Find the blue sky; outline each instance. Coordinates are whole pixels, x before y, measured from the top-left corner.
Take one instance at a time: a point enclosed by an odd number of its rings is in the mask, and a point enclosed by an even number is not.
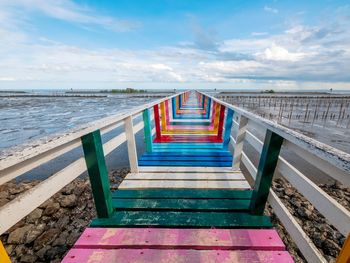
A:
[[[350,1],[226,1],[184,0],[162,1],[158,0],[146,1],[124,1],[16,0],[0,0],[0,89],[47,88],[85,88],[207,88],[230,89],[277,89],[286,90],[333,89],[350,89]]]

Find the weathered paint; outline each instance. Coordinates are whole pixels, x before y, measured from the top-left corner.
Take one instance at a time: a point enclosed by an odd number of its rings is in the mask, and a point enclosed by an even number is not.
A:
[[[3,263],[11,263],[10,259],[0,239],[0,262]]]
[[[144,133],[146,146],[146,151],[148,152],[152,152],[152,131],[150,119],[150,113],[149,109],[145,109],[143,112],[144,129]]]
[[[283,142],[283,138],[275,133],[268,130],[267,129],[265,137],[264,144],[260,158],[259,164],[255,181],[254,189],[250,207],[251,213],[256,214],[263,214],[271,185],[275,169],[277,164],[280,151]]]
[[[338,256],[336,263],[349,263],[350,261],[350,234],[349,234]]]
[[[247,263],[257,262],[262,263],[292,263],[294,262],[290,255],[285,251],[256,251],[246,250],[238,251],[216,250],[203,251],[199,250],[188,250],[184,249],[178,250],[137,249],[82,249],[72,249],[65,257],[61,263],[80,263],[82,262],[97,263],[107,262],[112,263],[122,262],[129,263],[136,262],[140,263],[144,262],[161,263],[177,262],[186,263],[206,263],[211,262],[230,263],[234,262]]]
[[[142,248],[165,249],[192,249],[207,250],[211,249],[226,250],[248,250],[282,251],[286,249],[276,230],[270,229],[179,229],[145,228],[87,228],[76,242],[74,248],[106,248],[110,249],[127,248],[134,246],[141,246]]]
[[[113,211],[111,194],[108,176],[108,172],[106,166],[103,150],[101,137],[99,129],[81,138],[86,164],[89,176],[94,199],[98,218],[109,218],[112,214]]]

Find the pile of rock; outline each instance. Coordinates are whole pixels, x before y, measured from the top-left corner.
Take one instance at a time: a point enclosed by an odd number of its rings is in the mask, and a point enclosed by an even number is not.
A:
[[[95,217],[95,209],[92,197],[90,184],[88,178],[78,178],[48,200],[17,224],[1,237],[7,251],[13,262],[59,262],[67,251],[72,247],[82,232],[89,224],[92,218]],[[24,191],[31,188],[40,182],[35,180],[34,182],[10,183],[1,186],[0,191],[0,206],[11,200]],[[115,189],[127,172],[126,168],[110,173],[111,188]]]
[[[306,233],[309,236],[316,246],[324,256],[328,262],[335,262],[336,258],[339,253],[342,246],[345,241],[345,237],[325,219],[309,201],[303,196],[287,181],[281,178],[277,178],[273,184],[273,189]],[[331,185],[320,185],[321,188],[345,207],[350,210],[350,189],[337,184],[333,184]],[[300,252],[296,249],[298,255],[301,256]],[[278,228],[283,228],[280,223]],[[288,246],[290,242],[285,242]]]

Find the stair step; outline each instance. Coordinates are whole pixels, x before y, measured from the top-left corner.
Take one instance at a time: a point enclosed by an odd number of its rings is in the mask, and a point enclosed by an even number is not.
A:
[[[112,198],[124,198],[128,199],[135,198],[143,198],[147,199],[151,198],[160,199],[218,199],[250,199],[252,195],[252,190],[227,190],[205,189],[197,189],[194,191],[191,189],[158,189],[136,190],[129,190],[119,189],[112,193]]]
[[[121,184],[119,185],[118,189],[148,189],[150,188],[155,189],[159,188],[170,189],[174,188],[187,189],[250,189],[250,186],[248,182],[244,180],[232,180],[230,181],[218,180],[196,181],[190,180],[132,180],[123,180]]]
[[[252,215],[247,213],[231,212],[194,212],[152,211],[116,211],[111,218],[101,218],[93,219],[91,226],[96,227],[161,227],[207,228],[268,228],[272,227],[269,217],[265,216]]]
[[[161,211],[165,210],[178,211],[178,210],[183,211],[236,211],[249,210],[250,200],[211,199],[210,200],[198,199],[200,200],[192,199],[113,199],[112,203],[114,208],[118,211],[122,210],[137,211],[143,210],[146,211]]]
[[[145,249],[193,249],[204,250],[208,249],[223,250],[265,250],[282,251],[286,249],[276,230],[270,229],[180,229],[158,228],[86,228],[74,246],[76,248],[103,248],[107,249],[129,248],[133,248],[137,247]]]

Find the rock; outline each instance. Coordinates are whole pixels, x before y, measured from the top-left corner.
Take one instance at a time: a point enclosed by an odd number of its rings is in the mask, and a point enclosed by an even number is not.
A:
[[[40,224],[36,226],[35,226],[30,230],[28,232],[26,237],[25,244],[29,244],[31,243],[39,237],[43,232],[46,226],[45,224]]]
[[[10,233],[8,238],[7,243],[12,244],[23,244],[24,242],[28,231],[31,229],[32,225],[26,225],[22,227],[16,229]]]
[[[51,244],[54,246],[61,246],[66,244],[67,243],[67,239],[69,235],[67,232],[62,232],[56,240],[53,240],[55,241]]]
[[[7,245],[6,247],[5,245],[5,249],[8,255],[11,255],[15,247],[15,245]]]
[[[46,251],[45,255],[47,259],[51,260],[56,258],[57,256],[61,258],[63,254],[64,254],[67,249],[67,247],[65,246],[55,246],[57,247],[53,247]]]
[[[333,241],[329,239],[327,239],[323,242],[322,246],[323,250],[324,251],[326,255],[327,254],[332,256],[335,257],[337,256],[341,248]]]
[[[296,207],[300,207],[301,205],[301,201],[294,197],[290,199],[290,203]]]
[[[309,219],[311,217],[312,213],[312,212],[308,210],[304,207],[299,207],[297,210],[297,214],[304,218]]]
[[[27,216],[26,221],[29,223],[33,223],[37,220],[42,216],[43,210],[39,208],[37,208]]]
[[[54,229],[50,229],[45,232],[36,239],[34,243],[34,249],[37,250],[44,246],[46,246],[52,243],[53,241],[57,236],[60,232],[59,229],[53,228]]]
[[[295,192],[292,188],[285,188],[284,190],[285,194],[289,196],[293,196]]]
[[[55,213],[59,210],[60,206],[60,204],[56,202],[50,202],[46,207],[43,213],[44,215],[49,216]]]
[[[32,263],[36,262],[38,257],[36,255],[32,255],[26,254],[27,255],[22,255],[20,259],[20,262],[27,263]]]
[[[69,246],[73,246],[77,239],[79,238],[80,234],[79,232],[71,232],[67,239],[67,245]]]
[[[324,242],[326,238],[325,235],[322,234],[318,232],[313,232],[311,236],[312,241],[313,241],[318,248],[321,248],[323,243]]]
[[[59,200],[59,202],[62,207],[72,207],[76,206],[76,203],[77,199],[75,194],[69,194],[71,195],[62,196]]]
[[[9,188],[9,193],[15,195],[16,195],[24,191],[25,189],[24,185],[20,184],[16,185],[15,187]]]
[[[72,194],[76,187],[77,186],[73,183],[69,184],[62,189],[62,194],[67,195],[68,195]]]
[[[22,255],[26,252],[26,248],[25,245],[21,244],[19,245],[17,245],[15,249],[14,250],[14,251],[17,256],[21,256]]]
[[[71,214],[71,210],[70,212],[68,208],[60,208],[57,212],[53,214],[53,216],[55,219],[59,219],[63,217],[64,215]]]
[[[49,246],[46,246],[42,247],[38,252],[37,250],[36,254],[40,259],[44,259],[45,257],[45,255],[50,248],[51,250],[51,246],[47,245]]]
[[[0,207],[4,205],[10,201],[6,198],[0,198]]]
[[[60,217],[56,223],[57,228],[62,229],[64,229],[67,225],[69,222],[69,218],[66,214],[65,216]]]
[[[9,197],[9,193],[8,190],[0,190],[0,199],[7,199]]]

